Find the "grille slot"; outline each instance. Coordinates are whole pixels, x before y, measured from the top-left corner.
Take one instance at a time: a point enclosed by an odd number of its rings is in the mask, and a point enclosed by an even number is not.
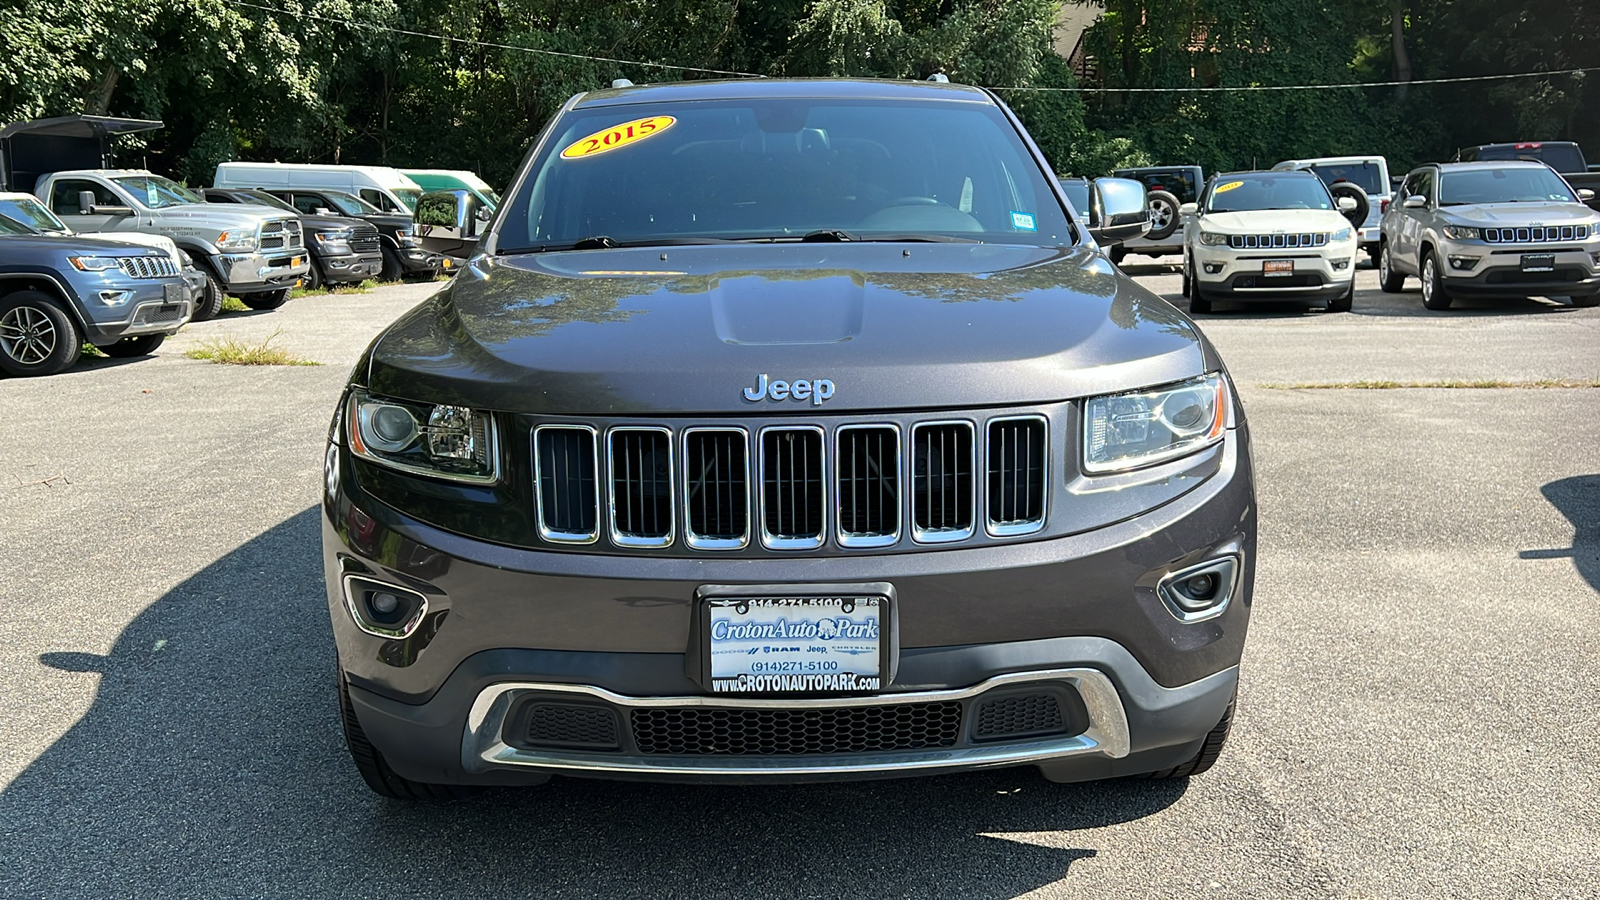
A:
[[[1014,739],[1022,737],[1062,733],[1068,729],[1058,696],[1050,693],[1036,693],[1003,697],[981,701],[976,710],[973,729],[973,739],[978,741]]]
[[[1037,417],[990,420],[988,427],[987,450],[987,522],[990,533],[1000,536],[1023,534],[1038,530],[1044,525],[1047,466],[1047,433],[1045,420]]]
[[[546,540],[575,543],[589,543],[598,539],[598,483],[597,440],[594,430],[585,426],[541,426],[535,430],[534,439],[540,535]]]
[[[529,704],[522,713],[521,743],[531,746],[598,749],[620,749],[619,730],[616,715],[611,709],[599,706],[540,702]]]
[[[839,540],[841,546],[854,547],[886,546],[898,540],[901,528],[899,431],[892,426],[848,426],[839,429],[836,435],[836,462],[835,469]]]
[[[631,712],[632,735],[639,750],[646,754],[698,755],[786,755],[884,752],[953,746],[959,738],[962,712],[959,701],[793,709],[705,708],[660,708],[636,709]]]
[[[974,496],[973,425],[967,422],[938,422],[915,425],[912,433],[913,520],[915,540],[926,543],[964,540],[974,532]]]
[[[774,549],[808,549],[822,546],[825,534],[825,503],[824,496],[825,468],[822,430],[814,427],[766,429],[761,433],[761,506],[764,544]]]
[[[686,543],[697,549],[739,549],[747,545],[749,533],[749,469],[746,432],[738,429],[691,429],[685,435],[685,481]]]
[[[647,428],[616,428],[609,433],[609,476],[611,491],[612,540],[621,546],[658,547],[670,545],[673,539],[672,464],[671,441],[667,429]]]

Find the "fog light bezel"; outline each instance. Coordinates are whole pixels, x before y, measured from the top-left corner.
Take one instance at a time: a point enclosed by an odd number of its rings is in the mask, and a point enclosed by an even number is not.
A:
[[[1226,612],[1236,591],[1241,561],[1239,556],[1231,554],[1209,559],[1203,562],[1170,572],[1162,577],[1156,586],[1156,592],[1169,613],[1181,622],[1194,623],[1217,618]],[[1176,585],[1195,577],[1207,574],[1215,575],[1217,581],[1214,596],[1205,606],[1192,605],[1195,601],[1179,592]]]
[[[427,615],[429,607],[428,598],[421,593],[364,575],[352,573],[342,577],[342,588],[346,609],[355,625],[367,634],[388,639],[404,639],[415,633]],[[367,594],[390,593],[404,602],[409,601],[409,612],[394,624],[375,621],[368,613]]]
[[[1452,269],[1458,271],[1470,271],[1478,265],[1481,259],[1475,256],[1449,255],[1448,261]]]

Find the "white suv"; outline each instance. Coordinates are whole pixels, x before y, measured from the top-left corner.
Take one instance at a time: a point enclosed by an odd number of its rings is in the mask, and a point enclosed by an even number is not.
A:
[[[1336,198],[1340,197],[1341,185],[1348,185],[1355,189],[1349,195],[1363,194],[1368,208],[1362,220],[1358,236],[1361,248],[1368,252],[1374,265],[1378,264],[1382,217],[1392,199],[1392,184],[1386,160],[1383,156],[1343,156],[1283,161],[1274,166],[1274,171],[1304,170],[1311,171],[1324,181]]]
[[[1354,293],[1354,258],[1358,248],[1355,229],[1344,214],[1356,206],[1348,197],[1336,202],[1320,179],[1307,171],[1256,171],[1213,176],[1197,204],[1185,204],[1186,224],[1183,269],[1183,291],[1194,313],[1209,313],[1214,301],[1298,297],[1325,301],[1330,312],[1349,311]]]

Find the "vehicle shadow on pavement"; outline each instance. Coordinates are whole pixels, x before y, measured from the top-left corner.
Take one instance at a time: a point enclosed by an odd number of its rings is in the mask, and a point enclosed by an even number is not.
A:
[[[1573,524],[1574,536],[1571,548],[1523,550],[1518,555],[1524,559],[1571,558],[1579,573],[1595,592],[1600,592],[1600,473],[1570,477],[1547,483],[1540,488],[1543,496]]]
[[[176,587],[134,619],[105,657],[66,646],[41,655],[41,663],[68,671],[101,673],[96,698],[88,713],[0,792],[0,893],[15,897],[202,896],[645,896],[649,897],[856,896],[1012,897],[1060,880],[1075,863],[1096,856],[1092,836],[1069,833],[1149,816],[1179,801],[1183,781],[1052,785],[1030,768],[898,781],[798,786],[689,786],[556,780],[541,788],[495,791],[456,805],[397,803],[370,795],[344,752],[336,710],[334,658],[320,564],[318,508],[309,509],[257,536]]]

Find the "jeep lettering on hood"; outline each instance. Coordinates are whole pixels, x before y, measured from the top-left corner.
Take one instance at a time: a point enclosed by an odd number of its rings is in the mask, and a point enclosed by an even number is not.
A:
[[[789,382],[778,380],[769,381],[769,377],[765,372],[757,376],[755,388],[745,388],[742,393],[745,399],[753,402],[765,399],[780,401],[787,399],[802,401],[810,399],[813,405],[820,406],[834,395],[835,385],[831,380],[823,379],[808,380],[800,379]]]

